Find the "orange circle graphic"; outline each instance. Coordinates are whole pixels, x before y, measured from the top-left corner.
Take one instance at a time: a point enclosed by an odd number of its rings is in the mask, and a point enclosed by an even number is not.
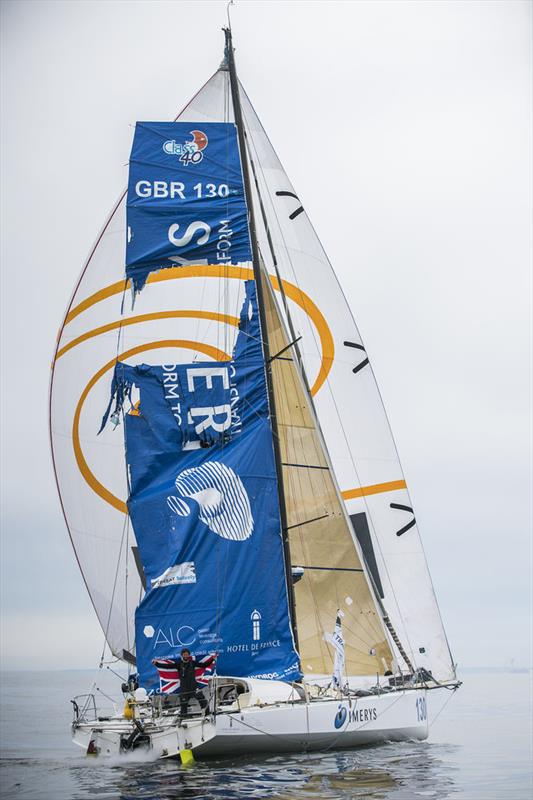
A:
[[[319,335],[322,354],[320,369],[311,388],[311,394],[315,396],[327,378],[332,366],[334,358],[334,341],[329,326],[321,311],[310,297],[297,286],[285,280],[281,280],[281,286],[276,276],[268,275],[275,291],[283,291],[286,296],[301,308],[312,321]],[[251,268],[245,267],[214,265],[187,265],[189,266],[167,268],[150,274],[147,280],[147,285],[166,281],[192,277],[213,277],[244,280],[253,279],[254,275]],[[119,281],[94,293],[70,310],[65,320],[65,325],[89,308],[105,299],[124,292],[130,285],[129,280],[125,285],[124,281]],[[65,352],[65,348],[57,354]]]
[[[89,393],[100,378],[108,371],[113,368],[119,359],[125,359],[149,350],[167,347],[176,347],[195,350],[217,361],[230,360],[230,356],[223,351],[211,345],[199,342],[179,340],[163,340],[137,346],[125,351],[105,364],[102,368],[95,373],[86,386],[81,395],[76,408],[73,420],[72,434],[74,453],[78,467],[87,484],[105,501],[122,513],[128,513],[126,504],[109,491],[95,476],[88,465],[82,451],[79,434],[79,425],[82,408]]]

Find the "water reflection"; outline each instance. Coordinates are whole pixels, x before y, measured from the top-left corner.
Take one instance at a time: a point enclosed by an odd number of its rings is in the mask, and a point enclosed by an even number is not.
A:
[[[328,800],[354,800],[359,797],[374,800],[412,800],[417,797],[438,800],[450,797],[457,791],[453,758],[455,748],[451,746],[403,742],[347,751],[253,757],[197,762],[193,767],[185,769],[176,761],[152,762],[131,762],[112,765],[108,763],[80,761],[71,764],[71,775],[76,787],[73,797],[77,800],[94,796],[130,800],[171,800],[193,798],[208,800],[231,800],[239,798],[278,798],[282,800],[302,800],[307,797]]]

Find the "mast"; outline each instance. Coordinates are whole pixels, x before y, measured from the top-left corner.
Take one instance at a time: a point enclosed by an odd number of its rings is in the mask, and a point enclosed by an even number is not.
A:
[[[284,493],[281,458],[277,428],[275,400],[270,365],[271,360],[262,283],[262,278],[253,205],[250,176],[247,162],[245,134],[232,39],[231,28],[223,28],[225,35],[225,53],[228,65],[233,108],[241,158],[246,205],[248,209],[253,268],[262,336],[262,343],[265,366],[268,401],[273,432],[273,444],[278,486],[278,492],[287,588],[291,622],[296,649],[299,653],[299,648],[294,588],[292,577],[292,566],[288,534],[287,513]]]

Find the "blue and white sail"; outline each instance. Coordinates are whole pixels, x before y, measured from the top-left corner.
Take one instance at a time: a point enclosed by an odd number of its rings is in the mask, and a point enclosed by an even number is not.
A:
[[[277,483],[255,283],[247,281],[238,334],[232,360],[156,366],[117,364],[114,373],[112,402],[115,414],[124,412],[126,455],[131,487],[128,506],[146,578],[147,593],[136,611],[136,663],[144,686],[150,690],[159,684],[153,658],[177,657],[185,645],[199,656],[218,651],[218,669],[221,673],[293,681],[301,676],[289,619]],[[259,637],[254,622],[258,611],[261,619]],[[140,398],[134,405],[131,401],[133,391]]]
[[[126,273],[137,291],[142,288],[150,272],[180,264],[235,264],[252,261],[242,174],[235,125],[230,123],[200,123],[196,126],[188,123],[143,122],[137,123],[130,160],[130,170],[127,199],[127,226]]]

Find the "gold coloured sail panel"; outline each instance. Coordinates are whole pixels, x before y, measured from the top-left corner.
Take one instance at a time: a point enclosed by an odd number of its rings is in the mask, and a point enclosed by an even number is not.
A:
[[[294,350],[282,325],[270,283],[263,279],[263,286],[276,414],[276,434],[279,440],[292,566],[304,567],[304,576],[295,586],[296,611],[302,668],[305,673],[328,674],[332,672],[334,653],[332,645],[325,639],[324,634],[333,632],[338,608],[344,612],[342,626],[345,644],[346,675],[381,674],[391,668],[392,656],[381,621],[349,528],[316,425],[313,412],[294,357]]]

